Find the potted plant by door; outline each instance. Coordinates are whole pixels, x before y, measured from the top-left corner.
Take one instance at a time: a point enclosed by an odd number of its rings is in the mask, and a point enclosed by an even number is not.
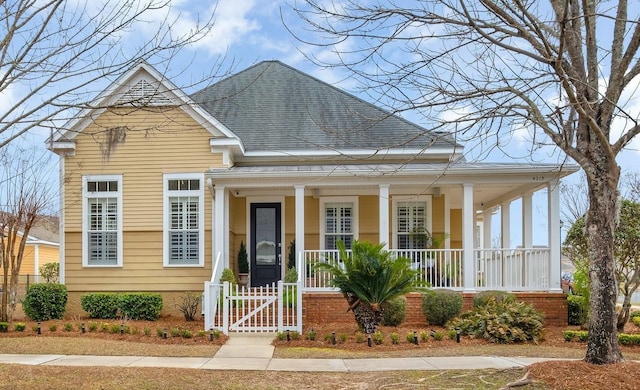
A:
[[[248,285],[249,269],[248,257],[245,245],[242,240],[240,246],[238,253],[237,259],[238,265],[238,283],[241,287],[245,287]]]

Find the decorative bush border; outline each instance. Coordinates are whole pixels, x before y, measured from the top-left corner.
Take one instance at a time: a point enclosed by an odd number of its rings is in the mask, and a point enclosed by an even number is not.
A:
[[[588,337],[588,331],[574,330],[567,330],[563,332],[563,337],[565,341],[570,342],[576,340],[582,342],[586,342]],[[622,345],[640,345],[640,334],[633,334],[620,333],[618,336],[618,342]]]

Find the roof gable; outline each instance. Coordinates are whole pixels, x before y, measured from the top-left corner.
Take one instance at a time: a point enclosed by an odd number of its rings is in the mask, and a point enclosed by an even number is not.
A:
[[[237,141],[237,137],[206,111],[193,102],[191,98],[166,78],[153,67],[145,62],[140,62],[103,91],[84,109],[72,119],[62,126],[61,130],[52,136],[48,141],[51,149],[57,152],[66,152],[74,149],[73,139],[109,107],[124,106],[122,107],[164,106],[179,107],[211,133],[213,137],[229,138]]]
[[[285,154],[289,151],[321,151],[328,155],[348,155],[350,151],[367,151],[362,155],[383,154],[394,151],[398,154],[426,155],[437,150],[439,154],[449,156],[462,151],[462,146],[458,145],[449,134],[430,131],[345,92],[320,80],[277,61],[264,61],[191,95],[192,99],[241,138],[247,154],[277,152]]]

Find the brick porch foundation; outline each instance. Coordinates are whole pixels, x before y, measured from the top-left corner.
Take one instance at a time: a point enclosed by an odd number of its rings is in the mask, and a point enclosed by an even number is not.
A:
[[[305,329],[312,327],[316,324],[339,322],[354,322],[353,313],[347,312],[348,306],[344,297],[339,293],[312,293],[303,293],[303,325]],[[531,304],[544,314],[545,325],[552,326],[567,326],[567,304],[566,295],[562,293],[530,292],[514,293],[519,301],[523,301]],[[410,325],[427,325],[421,306],[422,302],[420,293],[407,294],[407,308],[405,324]],[[474,294],[463,293],[463,311],[471,309]]]

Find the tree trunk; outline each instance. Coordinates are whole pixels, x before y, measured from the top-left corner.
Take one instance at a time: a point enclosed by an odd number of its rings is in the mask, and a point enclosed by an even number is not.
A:
[[[12,323],[13,321],[13,317],[15,310],[17,302],[19,274],[15,272],[11,272],[10,280],[10,284],[8,293],[7,322]]]
[[[617,338],[617,325],[616,304],[618,292],[618,286],[615,270],[614,247],[614,233],[618,214],[619,194],[617,189],[619,174],[604,169],[600,171],[587,171],[587,177],[589,181],[589,195],[590,207],[586,217],[586,226],[590,250],[589,276],[590,280],[590,308],[588,324],[589,333],[585,361],[592,364],[609,364],[623,361]]]
[[[631,294],[626,294],[624,298],[621,310],[618,314],[617,319],[617,331],[623,333],[625,324],[629,321],[631,304]]]
[[[349,305],[354,314],[355,319],[358,325],[363,329],[366,334],[371,334],[375,332],[382,319],[382,312],[379,310],[375,310],[369,303],[362,301],[357,302],[358,298],[351,295],[346,297]]]

